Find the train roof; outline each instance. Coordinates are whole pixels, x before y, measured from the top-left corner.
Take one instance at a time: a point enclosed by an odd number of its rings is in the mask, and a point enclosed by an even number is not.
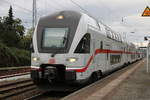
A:
[[[105,35],[106,36],[111,39],[118,41],[123,42],[123,40],[121,36],[121,35],[114,31],[109,27],[100,21],[95,18],[93,18],[93,17],[83,13],[80,13],[84,15],[86,20],[88,20],[87,23],[92,26],[98,29],[99,31],[100,29],[101,34]]]
[[[62,15],[71,19],[79,20],[81,17],[81,16],[85,16],[84,17],[87,21],[88,24],[92,26],[97,28],[97,29],[101,31],[101,35],[102,34],[106,36],[111,39],[118,41],[123,42],[123,40],[121,36],[121,35],[114,31],[109,27],[100,21],[99,21],[95,18],[94,18],[91,16],[87,14],[80,12],[70,10],[66,10],[64,11],[60,11],[46,16],[41,18],[40,21],[40,23],[45,24],[48,22],[49,18],[55,18],[60,15]],[[131,43],[127,44],[130,45],[130,44]]]
[[[57,17],[63,15],[61,16],[65,16],[65,18],[73,19],[77,20],[75,19],[80,19],[80,18],[82,14],[80,12],[72,11],[68,11],[70,10],[66,11],[62,11],[56,12],[54,13],[40,18],[40,23],[45,23],[45,25],[48,21],[49,23],[49,19],[56,19]]]

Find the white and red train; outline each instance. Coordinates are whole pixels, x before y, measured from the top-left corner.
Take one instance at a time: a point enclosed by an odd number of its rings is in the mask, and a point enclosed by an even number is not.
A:
[[[53,90],[57,88],[61,88],[63,83],[67,86],[75,83],[82,84],[87,82],[91,79],[97,80],[100,76],[106,73],[118,68],[122,66],[136,61],[140,59],[144,56],[143,52],[138,49],[136,49],[134,45],[122,41],[121,36],[112,31],[111,29],[87,15],[86,14],[73,11],[61,11],[48,16],[44,17],[40,19],[34,33],[33,38],[33,44],[31,72],[31,77],[36,84],[41,87],[45,87],[46,89]]]

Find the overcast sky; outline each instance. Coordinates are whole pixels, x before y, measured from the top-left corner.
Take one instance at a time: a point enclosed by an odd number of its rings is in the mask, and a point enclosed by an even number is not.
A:
[[[110,27],[115,31],[123,35],[124,38],[126,33],[128,41],[135,42],[143,42],[144,40],[144,36],[150,35],[150,17],[141,17],[142,13],[146,7],[146,6],[150,5],[150,0],[72,0],[88,11],[91,15],[100,20],[104,23]],[[32,15],[32,0],[0,0],[0,16],[5,16],[7,15],[10,4],[13,6],[14,14],[15,17],[22,19],[24,24],[27,28],[31,27]],[[69,0],[37,0],[37,5],[38,17],[44,16],[45,15],[50,14],[57,11],[64,10],[75,10],[83,12],[85,11],[83,11]],[[122,21],[123,18],[123,23]]]

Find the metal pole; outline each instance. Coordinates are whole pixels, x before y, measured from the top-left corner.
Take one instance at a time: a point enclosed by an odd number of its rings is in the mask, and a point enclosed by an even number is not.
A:
[[[34,0],[33,0],[32,4],[33,2],[32,7],[32,28],[34,28]]]
[[[37,11],[36,4],[36,0],[35,1],[34,5],[35,7],[34,11],[35,10],[34,14],[35,12],[35,27],[37,23]]]
[[[36,0],[33,0],[33,6],[32,13],[33,11],[32,20],[32,27],[35,28],[35,26],[37,23],[37,15],[36,4]]]
[[[147,48],[147,65],[146,72],[149,73],[149,49],[150,43],[149,41]]]

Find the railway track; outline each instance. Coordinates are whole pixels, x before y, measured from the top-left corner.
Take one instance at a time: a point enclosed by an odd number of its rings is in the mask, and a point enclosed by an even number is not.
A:
[[[30,73],[30,67],[10,67],[6,68],[0,68],[0,79],[2,78],[9,77],[7,76],[12,76],[20,74]],[[6,77],[4,77],[4,76],[5,76]]]
[[[11,100],[24,100],[22,99],[27,97],[25,96],[29,96],[30,92],[34,92],[33,91],[35,92],[31,94],[34,95],[40,93],[40,92],[34,84],[31,79],[21,79],[23,80],[18,80],[14,82],[9,82],[0,84],[0,100],[6,100],[4,99]],[[21,99],[14,99],[16,98],[23,98]]]
[[[21,79],[12,81],[5,82],[1,82],[0,85],[0,100],[58,100],[63,97],[71,93],[72,92],[44,92],[39,90],[34,84],[31,79]]]
[[[50,91],[52,92],[47,92],[36,95],[25,99],[23,100],[58,100],[70,94],[72,92],[58,92]]]
[[[0,76],[0,79],[8,78],[18,76],[26,75],[30,74],[30,72],[26,72],[24,73],[12,74],[8,75]]]
[[[20,79],[12,81],[9,82],[9,81],[5,83],[6,82],[1,82],[0,85],[0,100],[58,100],[70,94],[72,92],[43,92],[38,89],[34,84],[31,79],[27,78],[29,79]],[[129,68],[126,67],[122,69],[122,71]],[[107,75],[102,78],[102,79],[106,77],[107,79]],[[132,67],[134,65],[133,63]],[[111,81],[113,79],[112,77]],[[118,72],[120,72],[119,70]]]

